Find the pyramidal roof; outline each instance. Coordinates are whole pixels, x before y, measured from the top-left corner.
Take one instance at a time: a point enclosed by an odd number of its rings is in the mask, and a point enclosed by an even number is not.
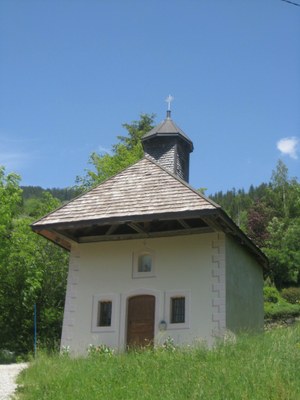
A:
[[[76,222],[115,219],[121,218],[140,217],[169,213],[179,213],[204,210],[213,210],[220,207],[213,202],[191,188],[188,184],[164,169],[159,165],[145,156],[144,158],[101,184],[39,220],[32,225],[33,229],[39,226],[53,224],[60,224]]]
[[[144,141],[155,136],[165,136],[174,135],[179,136],[188,143],[190,147],[190,151],[194,150],[193,149],[193,144],[190,138],[175,124],[171,118],[171,112],[172,111],[168,110],[166,119],[159,124],[143,136],[142,141]]]
[[[141,160],[87,192],[45,216],[31,225],[32,229],[39,234],[68,250],[76,243],[88,243],[98,241],[180,235],[222,231],[232,235],[259,259],[262,265],[267,266],[267,260],[265,256],[216,203],[196,191],[184,181],[171,173],[146,156]]]

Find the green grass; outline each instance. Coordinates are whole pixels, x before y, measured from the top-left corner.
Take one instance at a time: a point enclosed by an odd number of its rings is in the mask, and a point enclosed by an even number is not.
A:
[[[278,329],[257,336],[245,335],[240,336],[235,343],[220,344],[212,350],[201,348],[166,351],[159,350],[153,351],[133,352],[110,356],[101,355],[97,357],[72,359],[65,357],[40,355],[19,377],[19,383],[23,385],[17,399],[24,400],[67,400],[128,399],[149,400],[162,399],[167,400],[194,399],[217,400],[269,400],[273,399],[288,400],[300,400],[300,324],[293,327]]]

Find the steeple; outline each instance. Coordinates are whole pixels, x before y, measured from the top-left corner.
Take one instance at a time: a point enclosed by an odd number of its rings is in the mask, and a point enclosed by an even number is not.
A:
[[[160,164],[165,168],[182,179],[188,182],[189,178],[189,155],[193,150],[193,143],[183,131],[175,124],[171,118],[171,113],[170,104],[173,99],[170,94],[166,100],[168,104],[166,119],[143,136],[142,143],[145,154]]]

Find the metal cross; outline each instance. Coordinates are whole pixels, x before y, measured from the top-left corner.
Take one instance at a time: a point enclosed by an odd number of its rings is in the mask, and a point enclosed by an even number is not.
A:
[[[174,99],[174,96],[173,98],[170,94],[166,99],[165,101],[168,103],[168,111],[172,110],[171,109],[171,103]]]

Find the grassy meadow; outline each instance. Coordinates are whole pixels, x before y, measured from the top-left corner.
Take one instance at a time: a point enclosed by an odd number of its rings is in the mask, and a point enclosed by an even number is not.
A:
[[[66,356],[40,354],[31,364],[29,368],[20,374],[18,383],[22,385],[17,395],[18,400],[59,400],[136,399],[140,400],[145,399],[153,400],[158,399],[170,400],[191,399],[220,400],[264,400],[279,399],[300,400],[300,323],[292,327],[276,329],[259,335],[241,335],[236,340],[218,344],[212,351],[203,347],[184,349],[160,349],[130,352],[122,354],[95,354],[86,358],[72,359]]]

